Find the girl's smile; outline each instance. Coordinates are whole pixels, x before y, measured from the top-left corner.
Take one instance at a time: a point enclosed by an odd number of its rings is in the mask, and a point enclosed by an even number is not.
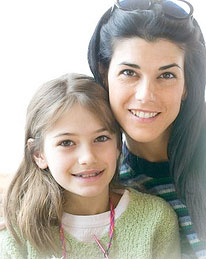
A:
[[[91,182],[96,181],[102,176],[105,170],[101,170],[92,169],[88,170],[77,173],[72,174],[72,176],[76,177],[77,179],[78,180],[83,182],[83,181],[87,182]]]

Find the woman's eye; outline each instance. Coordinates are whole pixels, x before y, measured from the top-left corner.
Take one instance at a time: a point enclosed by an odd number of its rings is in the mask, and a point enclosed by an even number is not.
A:
[[[170,79],[175,78],[175,75],[173,73],[167,72],[165,74],[164,72],[161,76],[160,74],[160,78],[165,79]]]
[[[95,142],[105,142],[111,138],[107,137],[109,136],[104,135],[97,137],[95,140]]]
[[[136,73],[132,70],[126,69],[122,71],[121,74],[123,74],[123,75],[132,77],[136,75]]]
[[[59,145],[65,147],[69,147],[74,145],[75,143],[73,141],[69,140],[63,140],[65,141],[61,141]]]

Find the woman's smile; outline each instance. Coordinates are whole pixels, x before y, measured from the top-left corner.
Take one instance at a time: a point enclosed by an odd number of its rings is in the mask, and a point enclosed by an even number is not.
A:
[[[155,120],[160,113],[152,111],[146,111],[148,112],[141,110],[132,109],[128,111],[131,113],[134,117],[135,115],[135,119],[136,119],[140,122],[144,123],[148,123],[153,121],[154,118]]]

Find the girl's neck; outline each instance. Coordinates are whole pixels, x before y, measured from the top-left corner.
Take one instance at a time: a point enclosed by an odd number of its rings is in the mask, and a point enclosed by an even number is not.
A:
[[[131,152],[135,155],[147,160],[151,162],[155,162],[166,161],[168,160],[167,149],[168,148],[169,132],[166,134],[160,138],[159,138],[152,142],[142,143],[143,142],[138,142],[132,139],[127,135],[125,135],[126,139],[126,143],[129,150]]]
[[[119,201],[121,197],[120,195],[110,192],[108,190],[106,191],[100,195],[93,197],[84,197],[65,191],[65,196],[64,194],[65,199],[66,203],[65,201],[64,211],[67,213],[75,215],[94,215],[98,214],[103,213],[110,210],[110,201],[109,203],[110,198],[111,198],[115,208]]]

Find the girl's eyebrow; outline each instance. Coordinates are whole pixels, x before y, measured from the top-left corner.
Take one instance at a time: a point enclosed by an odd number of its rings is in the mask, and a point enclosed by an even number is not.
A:
[[[63,132],[61,133],[60,133],[54,136],[54,138],[56,138],[64,136],[77,136],[78,134],[70,132]],[[105,128],[102,128],[98,129],[91,133],[93,134],[100,133],[105,131],[109,131]]]

